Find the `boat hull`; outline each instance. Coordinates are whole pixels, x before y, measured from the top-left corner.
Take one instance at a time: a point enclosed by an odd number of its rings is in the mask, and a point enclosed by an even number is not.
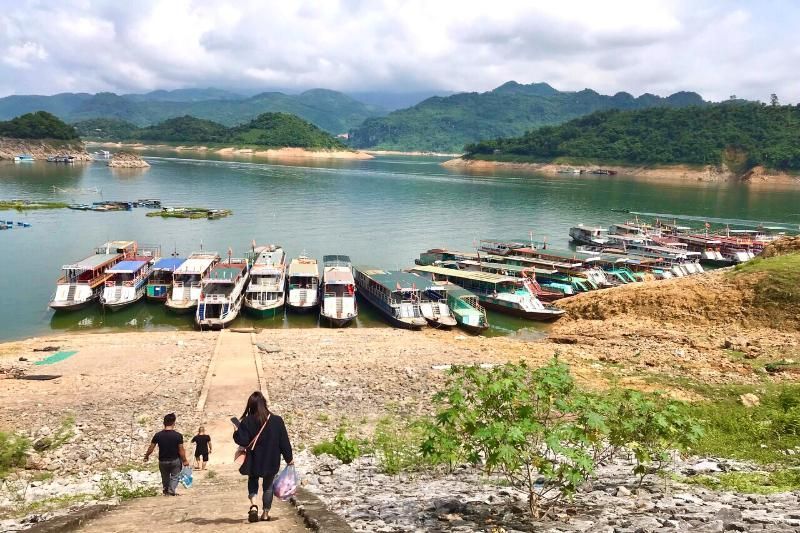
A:
[[[176,314],[186,314],[195,313],[197,306],[197,301],[176,301],[167,299],[165,303],[165,307],[170,311]]]
[[[503,313],[535,321],[544,322],[552,322],[558,320],[565,312],[558,313],[543,311],[527,311],[512,307],[502,305],[486,299],[480,299],[483,306],[489,309]]]
[[[386,312],[384,308],[377,303],[375,303],[365,290],[362,290],[357,293],[357,297],[362,297],[376,309],[384,320],[394,327],[416,331],[421,329],[426,324],[424,320],[413,322],[400,319]]]
[[[468,333],[474,335],[479,335],[485,332],[489,327],[488,325],[482,326],[478,326],[467,324],[462,322],[458,322],[458,327]]]
[[[287,303],[286,306],[288,310],[294,313],[302,314],[314,312],[319,307],[317,303],[306,305],[301,306],[297,305],[294,305]]]
[[[354,322],[356,316],[341,318],[331,317],[320,313],[321,322],[326,324],[334,328],[343,328],[348,326]]]
[[[244,310],[249,315],[256,318],[272,318],[279,315],[282,315],[284,311],[284,305],[282,304],[278,306],[266,308],[252,305],[245,301]]]
[[[103,308],[111,311],[115,311],[120,310],[133,304],[141,300],[144,296],[144,291],[133,298],[129,300],[110,302],[108,302],[101,300],[101,304]]]
[[[50,302],[49,306],[53,311],[58,312],[67,312],[79,310],[83,309],[96,302],[97,298],[96,296],[89,299],[79,302],[70,301],[58,302]]]
[[[443,317],[442,319],[430,318],[425,317],[427,324],[434,329],[449,330],[454,327],[458,325],[457,321],[449,317]],[[450,320],[446,319],[450,318]]]

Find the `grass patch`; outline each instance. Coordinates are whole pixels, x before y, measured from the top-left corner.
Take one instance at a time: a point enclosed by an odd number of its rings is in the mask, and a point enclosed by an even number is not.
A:
[[[0,479],[6,479],[9,472],[13,469],[24,466],[26,461],[26,455],[31,445],[30,440],[25,437],[6,432],[0,432]]]
[[[319,422],[328,422],[330,419],[329,415],[325,413],[321,413],[316,416],[316,420]]]
[[[96,498],[96,495],[88,493],[73,494],[51,497],[15,506],[13,512],[4,516],[0,513],[0,518],[8,518],[21,517],[33,513],[38,513],[61,509],[80,503],[90,501]]]
[[[766,258],[756,258],[748,262],[737,265],[734,269],[732,275],[753,274],[764,274],[755,284],[756,303],[766,306],[800,305],[800,254],[796,253]]]
[[[346,433],[346,429],[344,425],[339,428],[333,439],[328,441],[323,441],[315,445],[312,449],[312,454],[317,455],[328,454],[336,457],[345,464],[349,464],[354,460],[361,455],[362,447],[357,439],[348,437]]]
[[[763,494],[769,494],[781,492],[790,492],[800,489],[800,469],[782,469],[768,472],[733,472],[723,473],[716,476],[704,475],[680,479],[685,483],[704,486],[716,490],[730,491],[740,493]]]
[[[106,498],[116,498],[122,501],[145,497],[155,496],[159,494],[159,489],[151,486],[135,486],[131,476],[126,473],[120,479],[109,474],[104,475],[99,483],[100,495]]]
[[[46,209],[57,209],[66,208],[69,204],[61,202],[45,202],[22,200],[18,200],[0,200],[0,210],[4,210],[13,209],[19,211]]]
[[[218,477],[216,471],[210,469],[207,471],[206,478],[208,480],[212,480]]]
[[[396,475],[402,472],[416,471],[434,464],[434,461],[430,458],[423,456],[422,451],[423,444],[427,435],[426,428],[427,420],[406,420],[392,416],[387,416],[378,421],[373,438],[373,448],[380,467],[383,472],[390,475]]]

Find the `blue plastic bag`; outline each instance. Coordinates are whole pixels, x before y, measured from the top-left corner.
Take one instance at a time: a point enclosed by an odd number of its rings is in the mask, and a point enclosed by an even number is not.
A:
[[[193,480],[192,472],[192,468],[190,466],[186,466],[182,468],[182,469],[179,475],[179,482],[186,488],[191,488]]]
[[[299,485],[298,478],[294,465],[287,465],[284,469],[273,482],[273,492],[275,496],[284,501],[285,501],[295,495],[298,485]]]

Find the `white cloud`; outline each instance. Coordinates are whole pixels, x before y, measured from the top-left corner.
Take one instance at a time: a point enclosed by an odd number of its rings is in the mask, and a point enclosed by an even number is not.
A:
[[[559,89],[574,90],[590,87],[602,92],[669,93],[679,90],[696,90],[708,98],[722,99],[734,93],[741,97],[765,99],[775,91],[786,101],[796,101],[800,86],[794,71],[800,49],[792,40],[791,29],[797,26],[799,8],[790,2],[762,5],[740,1],[643,0],[534,2],[527,0],[488,2],[476,0],[327,0],[323,1],[201,0],[143,0],[136,2],[73,0],[49,3],[29,0],[0,0],[0,94],[111,90],[118,92],[197,86],[248,88],[284,87],[298,89],[322,87],[344,90],[411,90],[418,89],[487,90],[512,79],[522,82],[547,81]]]

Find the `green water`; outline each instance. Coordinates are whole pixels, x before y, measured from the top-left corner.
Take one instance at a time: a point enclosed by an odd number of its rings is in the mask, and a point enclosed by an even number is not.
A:
[[[31,222],[32,227],[0,232],[0,339],[11,339],[59,331],[95,330],[104,328],[167,329],[192,327],[191,317],[169,315],[161,305],[143,302],[115,313],[105,313],[98,307],[56,316],[47,308],[61,265],[86,257],[96,245],[110,239],[130,239],[147,244],[160,244],[166,254],[176,249],[184,255],[201,248],[241,256],[252,242],[282,244],[290,257],[305,252],[320,259],[323,254],[347,254],[357,263],[393,268],[409,267],[420,252],[432,247],[471,248],[478,239],[528,236],[532,230],[537,240],[546,236],[552,245],[567,246],[567,229],[576,223],[606,224],[626,218],[610,208],[624,208],[636,211],[705,217],[776,221],[800,224],[800,190],[768,190],[720,184],[642,182],[622,177],[535,176],[506,171],[488,175],[470,175],[441,167],[439,158],[381,156],[372,160],[290,165],[253,160],[222,160],[194,155],[176,158],[174,152],[148,152],[149,170],[113,171],[102,163],[68,166],[38,162],[26,165],[0,161],[0,199],[18,198],[86,203],[99,200],[134,200],[140,198],[159,198],[167,205],[192,205],[233,209],[232,217],[215,221],[147,218],[145,209],[103,213],[62,210],[18,212],[0,210],[0,219]],[[536,335],[544,326],[494,313],[490,314],[491,334]],[[241,318],[236,325],[256,324],[265,327],[318,327],[315,316],[291,316],[257,321]],[[383,321],[364,303],[357,327],[383,327]],[[53,186],[65,189],[100,188],[101,194],[53,192]]]

